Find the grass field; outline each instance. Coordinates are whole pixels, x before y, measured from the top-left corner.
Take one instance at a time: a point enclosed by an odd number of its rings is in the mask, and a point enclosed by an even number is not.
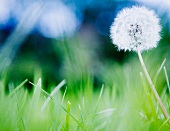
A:
[[[58,85],[49,87],[44,87],[43,82],[43,77],[42,80],[39,70],[35,71],[34,81],[27,80],[18,82],[7,82],[5,77],[1,79],[0,84],[0,130],[27,130],[31,131],[36,130],[52,131],[59,130],[88,130],[92,131],[97,130],[136,131],[156,131],[154,130],[166,131],[170,130],[170,125],[168,125],[168,121],[164,117],[154,98],[144,74],[143,74],[142,69],[136,54],[132,52],[130,59],[128,59],[122,64],[111,61],[105,61],[103,65],[100,65],[97,75],[103,83],[98,83],[96,88],[95,84],[94,69],[87,66],[90,56],[90,53],[83,53],[83,50],[77,50],[73,47],[76,55],[72,54],[71,58],[69,59],[67,54],[63,54],[66,61],[62,69],[65,79],[61,81]],[[161,55],[163,57],[152,57],[162,53],[163,48],[158,50],[154,49],[154,50],[142,54],[148,70],[160,96],[169,114],[170,113],[170,109],[169,78],[168,80],[169,69],[167,68],[170,63]],[[32,86],[34,90],[29,91],[25,86],[25,84]],[[82,55],[84,60],[75,57]],[[15,83],[21,83],[17,87]],[[8,86],[9,91],[5,90]],[[46,92],[43,88],[48,89]],[[168,57],[168,54],[164,55]]]

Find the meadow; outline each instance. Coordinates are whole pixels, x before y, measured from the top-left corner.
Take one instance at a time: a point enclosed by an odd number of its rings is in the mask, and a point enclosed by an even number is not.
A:
[[[107,60],[99,64],[99,63],[91,49],[80,43],[76,43],[73,39],[72,44],[68,44],[67,49],[65,44],[61,45],[56,44],[56,50],[62,52],[63,65],[61,69],[64,79],[57,85],[47,85],[50,87],[45,87],[42,70],[37,68],[34,72],[34,82],[27,79],[23,81],[7,81],[7,76],[16,71],[16,68],[14,71],[9,69],[11,72],[6,73],[6,77],[2,77],[0,84],[0,104],[1,102],[0,111],[1,112],[0,119],[0,126],[1,130],[121,130],[143,130],[147,131],[157,130],[168,131],[170,128],[168,121],[164,117],[154,98],[142,69],[136,53],[130,53],[130,56],[122,63]],[[170,108],[169,97],[169,63],[168,56],[170,56],[169,52],[163,53],[167,48],[161,47],[144,53],[142,54],[149,72],[159,94],[168,112]],[[96,78],[100,80],[100,82],[96,82]],[[27,89],[28,85],[33,89]]]

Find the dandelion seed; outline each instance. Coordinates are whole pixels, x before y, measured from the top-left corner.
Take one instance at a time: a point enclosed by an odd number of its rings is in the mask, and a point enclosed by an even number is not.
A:
[[[119,12],[113,23],[110,30],[111,36],[111,38],[113,42],[118,48],[119,50],[123,50],[136,51],[136,53],[138,48],[141,52],[145,50],[151,49],[156,47],[161,37],[160,36],[161,27],[159,23],[160,23],[159,19],[156,15],[155,12],[144,7],[133,6],[132,8],[127,8],[123,9],[120,13]]]

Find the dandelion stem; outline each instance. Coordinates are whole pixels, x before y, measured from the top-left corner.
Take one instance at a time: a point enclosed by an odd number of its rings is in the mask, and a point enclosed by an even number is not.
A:
[[[156,100],[160,107],[166,119],[169,119],[169,115],[166,110],[165,105],[164,107],[163,103],[160,98],[152,81],[147,70],[144,62],[140,51],[139,50],[138,48],[138,56],[142,67],[148,81],[150,85],[152,91]],[[170,121],[168,121],[168,122],[170,126]]]

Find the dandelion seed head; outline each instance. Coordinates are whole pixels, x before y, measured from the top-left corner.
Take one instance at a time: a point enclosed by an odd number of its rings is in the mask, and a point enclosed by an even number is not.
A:
[[[132,8],[126,8],[121,11],[118,14],[115,19],[110,29],[111,37],[113,44],[115,44],[117,46],[119,50],[123,50],[136,51],[139,49],[142,53],[142,51],[151,49],[156,47],[158,45],[157,44],[161,38],[160,34],[161,28],[159,19],[156,15],[155,12],[144,7],[133,6]]]

